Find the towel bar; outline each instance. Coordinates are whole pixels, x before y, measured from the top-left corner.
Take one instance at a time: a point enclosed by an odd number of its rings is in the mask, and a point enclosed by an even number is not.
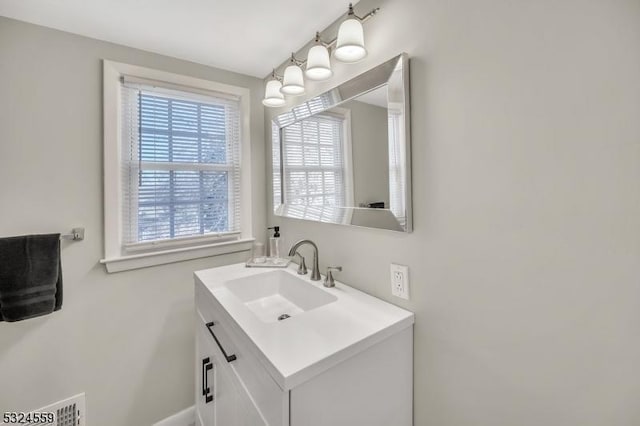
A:
[[[73,228],[70,234],[62,234],[59,239],[63,239],[75,241],[79,241],[84,240],[85,228],[81,227],[77,228]]]

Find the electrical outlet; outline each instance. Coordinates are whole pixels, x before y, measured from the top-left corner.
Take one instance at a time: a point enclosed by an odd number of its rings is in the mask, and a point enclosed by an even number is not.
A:
[[[409,298],[409,275],[408,266],[396,264],[391,263],[390,268],[390,272],[392,295],[408,300]]]

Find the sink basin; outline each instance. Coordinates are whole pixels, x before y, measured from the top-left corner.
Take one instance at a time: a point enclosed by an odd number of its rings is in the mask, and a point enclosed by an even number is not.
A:
[[[266,323],[271,323],[279,321],[336,301],[337,297],[312,285],[303,279],[284,271],[272,271],[228,281],[224,284],[246,307],[262,321]]]

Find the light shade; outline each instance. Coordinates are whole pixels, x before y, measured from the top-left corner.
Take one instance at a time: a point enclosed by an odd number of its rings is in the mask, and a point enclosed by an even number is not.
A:
[[[278,107],[284,105],[285,103],[284,95],[280,91],[282,84],[277,79],[273,79],[267,82],[265,90],[265,96],[262,102],[264,106],[271,107]]]
[[[302,69],[298,66],[294,64],[290,64],[285,70],[283,80],[283,84],[280,90],[283,93],[289,95],[301,95],[305,93],[303,74]]]
[[[307,60],[307,65],[305,73],[308,78],[314,80],[324,80],[330,78],[333,73],[331,69],[329,54],[328,50],[323,44],[318,44],[309,49]]]
[[[344,21],[339,28],[336,47],[334,55],[336,59],[342,62],[356,62],[364,58],[367,54],[364,43],[363,27],[360,21],[354,18],[351,18]]]

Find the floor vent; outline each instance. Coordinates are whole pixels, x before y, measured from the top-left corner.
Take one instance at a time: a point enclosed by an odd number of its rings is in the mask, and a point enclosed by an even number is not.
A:
[[[52,423],[31,423],[26,425],[51,426],[86,426],[85,394],[83,393],[33,411],[43,413],[52,412],[56,414],[56,422]]]

